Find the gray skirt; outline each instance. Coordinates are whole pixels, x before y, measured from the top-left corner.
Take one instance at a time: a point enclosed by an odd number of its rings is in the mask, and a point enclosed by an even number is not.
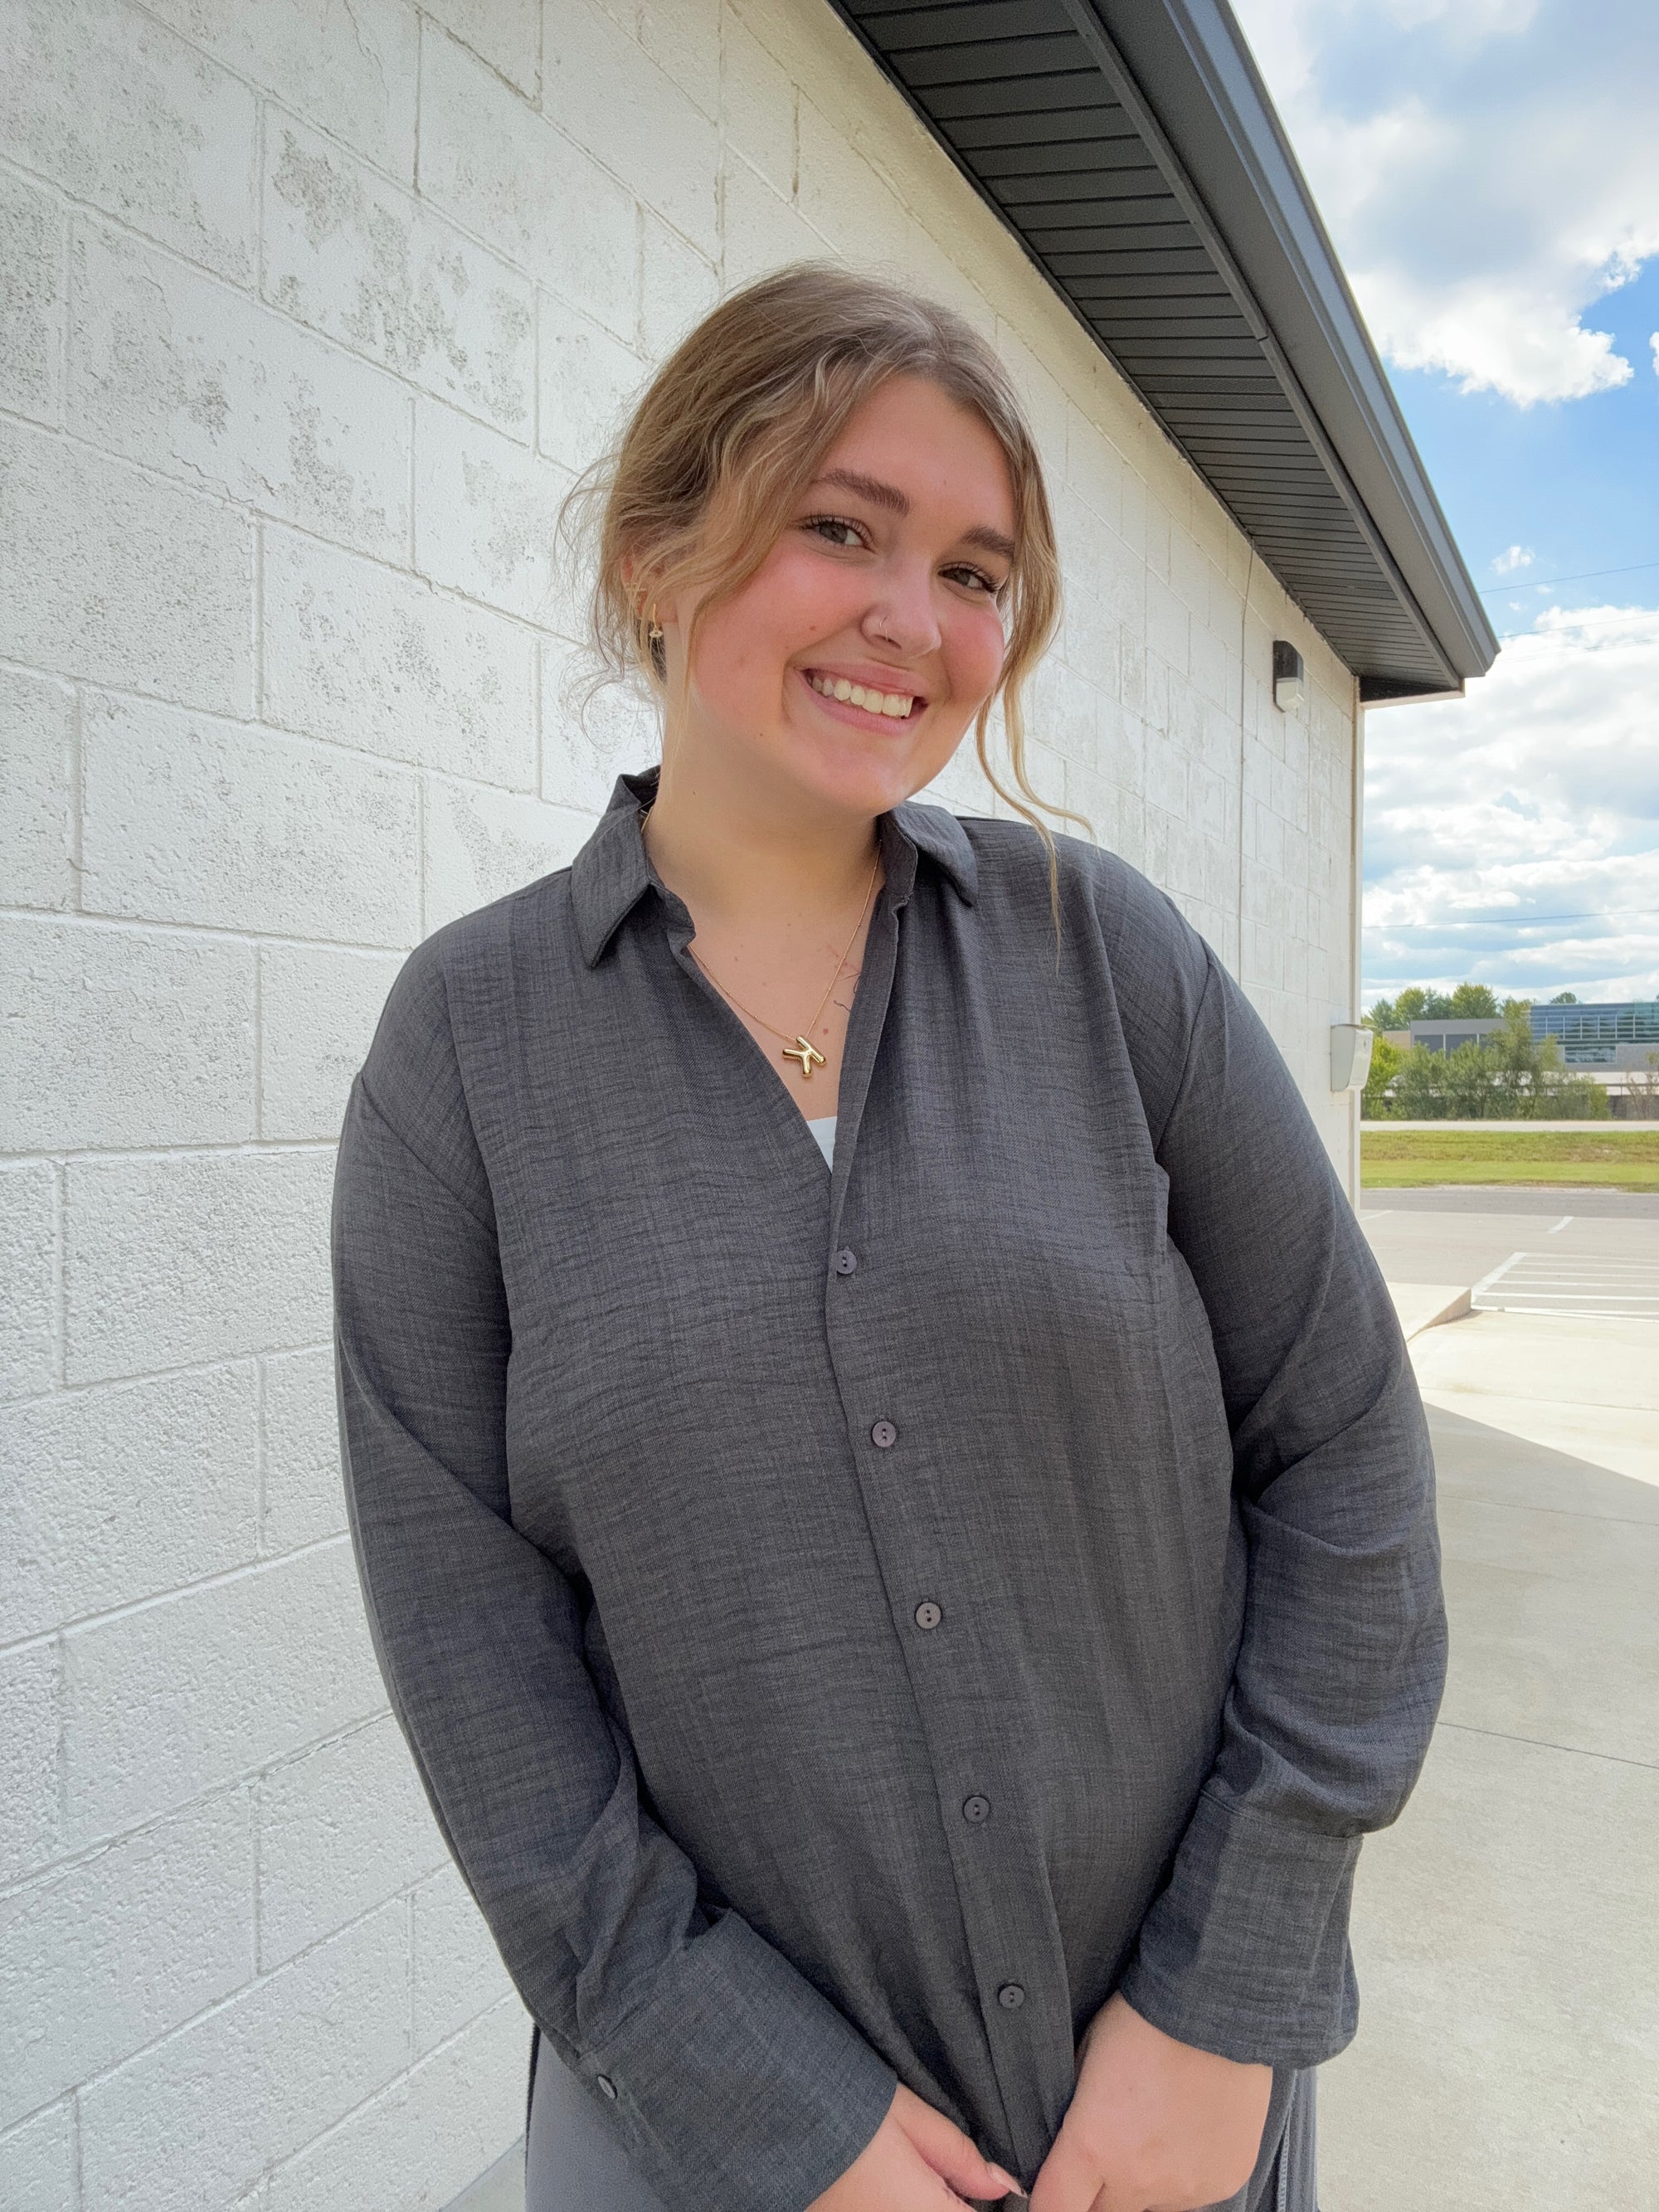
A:
[[[536,2032],[532,2033],[526,2150],[526,2212],[665,2212],[660,2202],[636,2172],[612,2130],[600,2100]],[[1316,2212],[1314,2071],[1276,2069],[1256,2170],[1242,2193],[1206,2212]]]

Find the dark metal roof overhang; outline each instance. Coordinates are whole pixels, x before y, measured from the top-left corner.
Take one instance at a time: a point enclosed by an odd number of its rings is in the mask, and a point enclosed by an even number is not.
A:
[[[1492,664],[1498,646],[1279,124],[1225,0],[835,0],[831,3],[1222,501],[1373,702],[1456,691]]]

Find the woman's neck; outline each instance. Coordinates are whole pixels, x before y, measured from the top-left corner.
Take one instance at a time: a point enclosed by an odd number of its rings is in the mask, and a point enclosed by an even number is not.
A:
[[[874,822],[811,804],[799,796],[752,788],[734,790],[727,780],[683,764],[666,769],[643,827],[646,848],[659,876],[702,924],[726,928],[821,927],[827,918],[854,911],[866,898],[878,849]]]

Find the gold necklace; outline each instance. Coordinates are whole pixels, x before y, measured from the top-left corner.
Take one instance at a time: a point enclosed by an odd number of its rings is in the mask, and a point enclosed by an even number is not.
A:
[[[820,1003],[808,1025],[808,1032],[816,1024],[842,971],[872,896],[880,856],[878,846],[865,899],[853,931],[834,970]],[[827,1066],[826,1057],[810,1042],[810,1035],[797,1032],[793,1043],[786,1042],[779,1056],[799,1060],[804,1080],[811,1079],[813,1066]],[[788,1035],[741,1004],[713,975],[691,945],[688,947],[703,971],[734,1006],[776,1036],[787,1038]],[[648,809],[641,809],[638,817],[642,824]]]

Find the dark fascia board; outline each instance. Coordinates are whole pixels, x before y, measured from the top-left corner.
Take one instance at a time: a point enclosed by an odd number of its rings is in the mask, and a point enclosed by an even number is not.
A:
[[[1498,644],[1305,183],[1234,16],[1221,0],[1067,0],[1069,14],[1091,13],[1127,68],[1313,411],[1325,440],[1453,671],[1462,680],[1485,673],[1497,655]]]

